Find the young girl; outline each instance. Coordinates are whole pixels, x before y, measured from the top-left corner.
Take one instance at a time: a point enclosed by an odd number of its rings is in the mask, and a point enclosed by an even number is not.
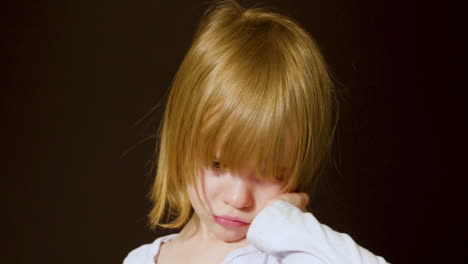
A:
[[[152,227],[178,228],[183,227],[180,233],[158,238],[151,244],[144,245],[129,253],[123,264],[215,263],[386,263],[384,259],[357,245],[348,235],[336,232],[318,222],[314,216],[305,210],[309,198],[305,193],[321,172],[322,165],[329,152],[334,130],[334,94],[326,66],[317,46],[308,33],[293,20],[282,15],[259,8],[245,9],[234,1],[223,1],[215,4],[205,13],[191,46],[175,77],[166,108],[161,133],[157,173],[151,194],[154,206],[149,215]]]

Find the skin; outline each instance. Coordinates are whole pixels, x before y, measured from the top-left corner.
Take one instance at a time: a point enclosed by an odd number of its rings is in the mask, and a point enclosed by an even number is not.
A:
[[[177,238],[163,245],[157,258],[158,263],[219,263],[232,251],[238,248],[247,246],[246,235],[250,225],[239,227],[226,227],[215,221],[214,216],[229,216],[241,218],[243,222],[251,223],[261,210],[276,200],[283,200],[290,203],[304,211],[309,201],[308,195],[304,193],[282,193],[283,182],[274,181],[263,181],[258,179],[252,167],[243,169],[236,174],[215,166],[201,170],[198,186],[188,186],[188,194],[195,213],[186,226],[182,230]],[[197,189],[199,194],[197,197]]]

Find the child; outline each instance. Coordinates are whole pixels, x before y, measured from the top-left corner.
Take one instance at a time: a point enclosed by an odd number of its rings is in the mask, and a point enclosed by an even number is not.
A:
[[[258,8],[245,9],[234,1],[222,1],[212,6],[204,16],[190,48],[175,77],[166,108],[161,133],[157,173],[151,194],[154,206],[149,215],[152,227],[183,228],[180,233],[159,238],[130,252],[123,264],[159,263],[386,263],[384,259],[357,245],[348,235],[336,232],[318,222],[312,214],[305,211],[309,199],[305,193],[321,172],[323,162],[329,153],[335,125],[333,115],[334,98],[331,81],[324,61],[315,42],[295,21],[282,15]]]

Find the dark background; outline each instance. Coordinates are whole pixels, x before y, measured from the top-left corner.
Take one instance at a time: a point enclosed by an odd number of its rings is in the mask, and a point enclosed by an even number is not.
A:
[[[193,31],[204,8],[203,1],[160,1],[156,0],[108,1],[65,1],[17,1],[5,4],[0,8],[1,44],[2,138],[7,146],[3,150],[2,194],[3,260],[7,263],[120,263],[130,250],[159,236],[146,228],[145,215],[151,207],[146,198],[152,179],[150,171],[155,140],[153,136],[159,124],[161,107],[147,115],[154,106],[161,102],[190,42]],[[441,4],[388,1],[305,1],[277,1],[265,1],[295,18],[314,36],[321,47],[341,92],[341,119],[338,132],[335,168],[321,181],[317,192],[312,196],[311,207],[318,219],[338,231],[350,234],[358,243],[393,263],[453,263],[466,247],[466,170],[458,165],[466,164],[464,97],[465,82],[455,80],[464,74],[461,54],[466,47],[461,41],[464,33],[461,16]]]

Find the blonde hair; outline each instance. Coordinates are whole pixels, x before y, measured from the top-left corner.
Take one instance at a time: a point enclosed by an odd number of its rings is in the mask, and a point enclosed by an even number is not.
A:
[[[307,191],[312,182],[321,173],[324,161],[329,153],[334,131],[334,95],[332,83],[324,60],[317,45],[308,33],[293,20],[283,15],[260,8],[244,8],[234,1],[221,1],[211,6],[204,14],[191,46],[176,75],[171,88],[161,127],[156,176],[150,195],[154,205],[149,214],[151,227],[177,228],[183,226],[190,217],[192,209],[187,193],[187,185],[194,184],[200,167],[207,166],[215,159],[228,169],[234,170],[244,167],[249,161],[254,160],[259,177],[263,179],[279,179],[285,182],[284,191]]]

